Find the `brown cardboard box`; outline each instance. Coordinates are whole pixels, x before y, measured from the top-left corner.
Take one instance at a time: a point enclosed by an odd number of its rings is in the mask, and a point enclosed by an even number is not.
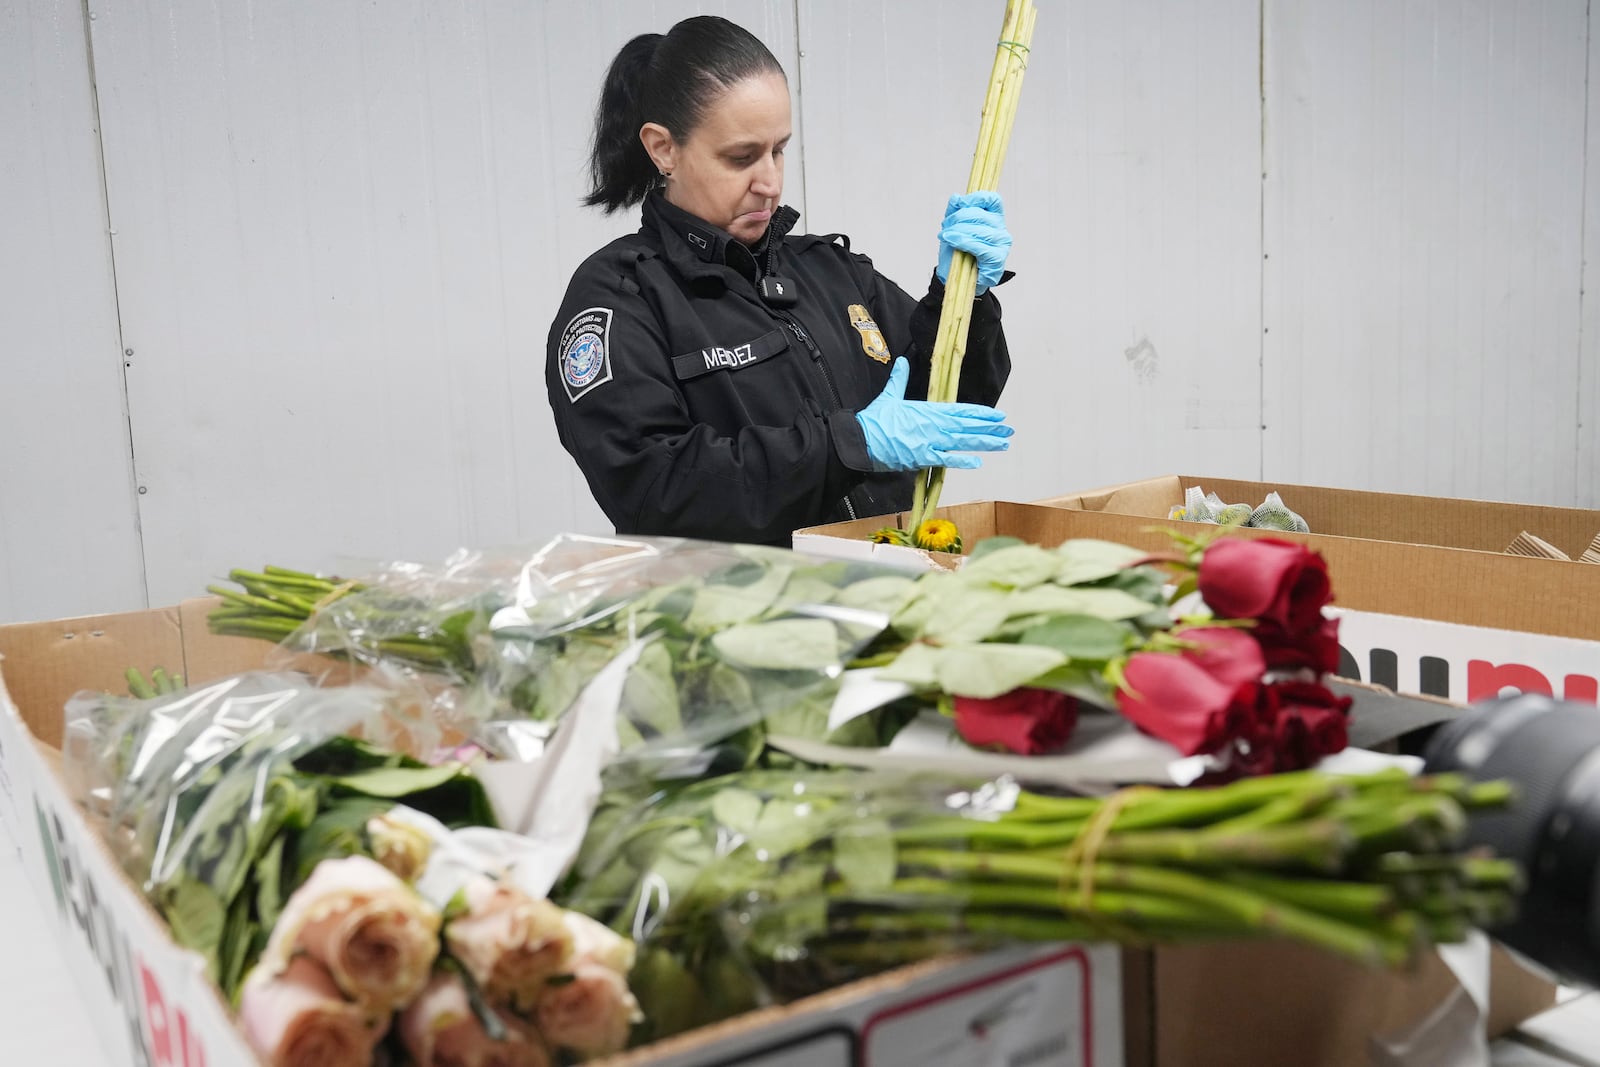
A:
[[[916,1047],[942,1027],[983,1055],[1037,1063],[1073,1062],[1092,1067],[1180,1067],[1216,1063],[1338,1065],[1364,1061],[1367,1037],[1411,1025],[1426,1017],[1454,985],[1438,957],[1428,956],[1413,974],[1368,971],[1296,945],[1263,942],[1120,951],[1111,946],[1045,946],[983,956],[929,961],[786,1006],[771,1008],[617,1057],[616,1066],[704,1067],[873,1064],[877,1067],[917,1067]],[[62,950],[103,1042],[116,1058],[166,1063],[244,1063],[250,1059],[219,997],[121,872],[60,783],[58,762],[64,698],[82,688],[120,689],[126,666],[178,668],[195,682],[258,665],[269,645],[207,634],[203,620],[210,601],[194,601],[176,608],[0,627],[0,817],[21,850],[27,875],[57,920]],[[1494,973],[1489,1031],[1495,1037],[1554,1002],[1554,986],[1499,955]],[[1036,994],[1033,1019],[999,1051],[965,1022],[974,1012],[1029,988]],[[970,505],[958,510],[958,522],[978,536],[1002,527],[1016,532],[1019,516],[1058,522],[1070,513],[1016,505]]]
[[[1304,535],[1243,531],[1246,535],[1287,537],[1314,546],[1328,559],[1339,606],[1476,626],[1600,640],[1600,567],[1504,554],[1521,532],[1529,531],[1576,559],[1600,530],[1600,511],[1393,494],[1182,475],[1172,475],[1041,500],[1037,504],[1093,513],[1103,518],[1106,532],[1136,533],[1156,520],[1164,523],[1172,507],[1183,503],[1185,490],[1197,485],[1229,502],[1259,504],[1268,492],[1278,491],[1286,505],[1304,517],[1312,532]]]

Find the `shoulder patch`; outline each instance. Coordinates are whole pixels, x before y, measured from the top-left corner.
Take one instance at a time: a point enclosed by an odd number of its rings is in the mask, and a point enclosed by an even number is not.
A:
[[[611,308],[595,307],[582,311],[572,318],[563,330],[560,343],[560,367],[562,382],[571,402],[575,402],[585,394],[612,379],[609,348],[609,331],[613,313]]]

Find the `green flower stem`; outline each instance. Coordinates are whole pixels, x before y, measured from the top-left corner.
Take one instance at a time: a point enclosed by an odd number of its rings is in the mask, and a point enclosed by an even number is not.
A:
[[[1338,872],[1353,840],[1348,831],[1336,821],[1322,820],[1238,832],[1204,831],[1162,831],[1108,836],[1097,851],[1100,857],[1112,860],[1173,863],[1210,867],[1239,865],[1272,867],[1301,866],[1329,872]]]
[[[1354,922],[1396,915],[1400,905],[1399,897],[1390,886],[1379,884],[1283,877],[1246,871],[1231,871],[1219,875],[1223,880],[1239,887],[1304,909]]]
[[[833,931],[864,934],[874,938],[902,935],[924,935],[932,933],[967,934],[1026,941],[1090,941],[1104,938],[1104,927],[1062,916],[998,914],[980,912],[958,913],[945,910],[899,911],[891,913],[853,913],[839,917],[829,926]]]
[[[287,572],[268,566],[263,573],[237,568],[230,571],[228,576],[230,580],[243,584],[246,580],[317,594],[319,598],[333,592],[339,584],[329,580]]]
[[[1336,778],[1308,781],[1304,786],[1269,801],[1252,810],[1219,822],[1211,827],[1212,832],[1252,830],[1293,822],[1320,811],[1333,801],[1351,794],[1350,787]]]
[[[295,609],[282,603],[247,593],[241,593],[223,586],[208,585],[205,590],[229,602],[254,608],[269,614],[298,618],[304,617]]]
[[[1133,924],[1142,922],[1174,926],[1190,926],[1224,934],[1235,928],[1226,915],[1204,902],[1123,890],[1096,890],[1085,904],[1072,888],[1023,883],[962,883],[933,878],[902,878],[883,890],[864,891],[845,886],[834,886],[829,895],[857,903],[894,905],[914,900],[948,902],[963,905],[963,909],[1004,913],[1018,909],[1101,917]]]

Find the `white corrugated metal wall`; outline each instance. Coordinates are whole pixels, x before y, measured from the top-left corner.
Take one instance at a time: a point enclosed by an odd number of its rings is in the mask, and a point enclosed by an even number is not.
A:
[[[929,275],[942,199],[964,183],[1002,3],[814,0],[553,3],[303,0],[274,4],[0,0],[0,560],[0,621],[129,608],[189,596],[233,563],[333,564],[337,556],[438,556],[449,549],[603,526],[551,427],[541,378],[544,336],[570,269],[592,248],[635,222],[578,209],[589,116],[605,64],[625,38],[701,10],[730,15],[765,38],[790,72],[800,138],[787,193],[813,231],[843,230],[909,289]],[[1600,507],[1596,301],[1581,298],[1585,255],[1598,240],[1589,75],[1594,36],[1585,0],[1045,0],[1005,181],[1019,276],[1003,293],[1016,370],[1005,404],[1020,432],[1013,453],[952,479],[947,499],[1029,498],[1172,471]]]

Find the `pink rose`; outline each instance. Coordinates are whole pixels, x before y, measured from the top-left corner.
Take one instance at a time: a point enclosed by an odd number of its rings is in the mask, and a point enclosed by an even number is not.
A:
[[[509,1005],[516,1011],[530,1011],[545,989],[546,981],[568,968],[573,954],[573,939],[560,908],[546,900],[532,898],[515,886],[478,876],[463,887],[468,910],[445,925],[445,938],[451,955],[463,965],[491,1003]]]
[[[303,953],[324,966],[338,988],[370,1014],[386,1015],[413,999],[427,981],[438,951],[439,915],[416,892],[380,864],[364,856],[356,855],[321,862],[290,898],[273,929],[258,966],[269,978],[285,971],[296,954]]]
[[[539,1030],[551,1044],[587,1057],[606,1055],[626,1048],[633,1023],[643,1017],[623,975],[601,963],[586,958],[574,965],[571,974],[550,984],[538,1004],[536,1017]]]
[[[343,997],[324,966],[304,955],[293,958],[280,973],[273,975],[258,966],[242,986],[239,1016],[247,1041],[269,1067],[368,1067],[376,1044],[384,1033],[386,1020],[372,1017]]]
[[[398,1018],[399,1034],[414,1063],[420,1067],[549,1067],[550,1057],[538,1035],[512,1018],[505,1018],[506,1036],[502,1041],[491,1038],[472,1009],[463,981],[458,974],[437,971],[421,994]]]

